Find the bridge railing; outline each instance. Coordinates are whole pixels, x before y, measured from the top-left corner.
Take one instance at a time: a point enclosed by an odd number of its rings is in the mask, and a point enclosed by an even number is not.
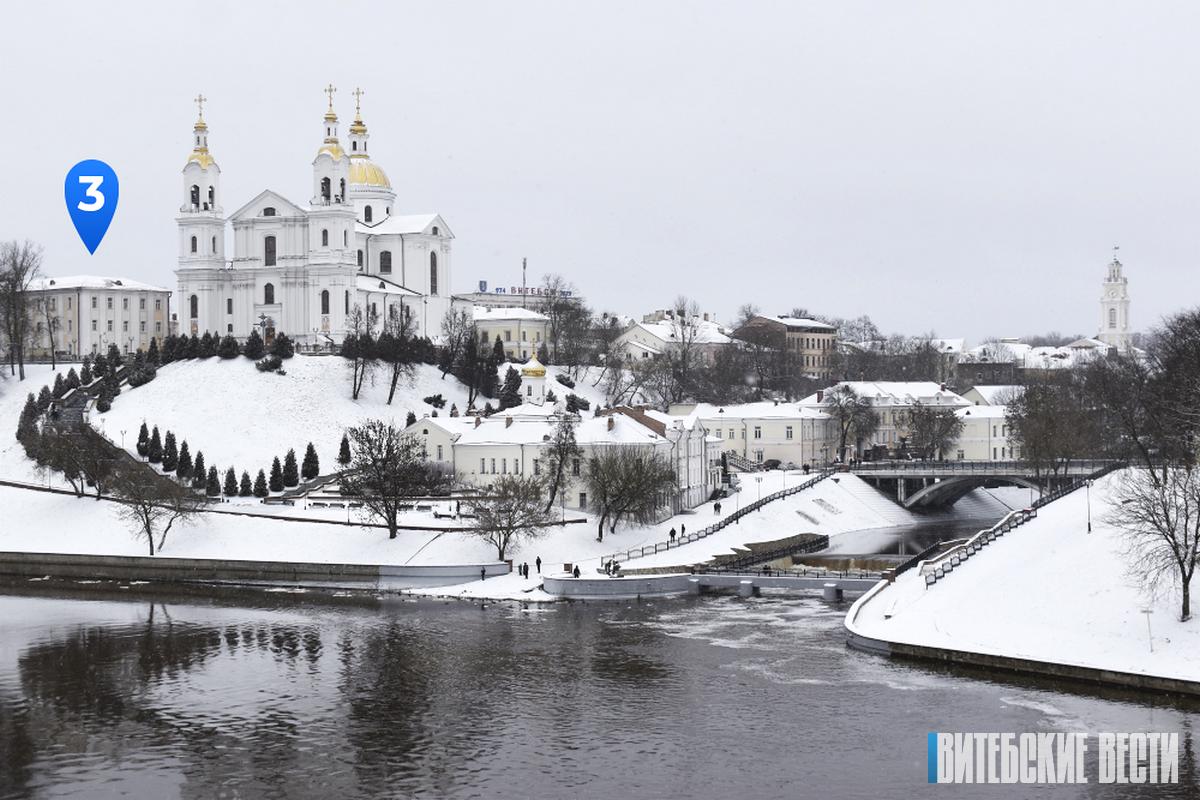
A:
[[[720,531],[771,502],[791,496],[807,489],[834,474],[833,470],[825,470],[796,486],[790,487],[768,495],[752,503],[742,507],[725,517],[699,531],[693,532],[677,537],[675,541],[660,542],[612,554],[604,558],[602,562],[610,562],[618,564],[629,560],[671,550],[702,539]]]
[[[1033,472],[1034,468],[1027,462],[1017,460],[997,461],[982,461],[952,460],[942,461],[920,460],[903,460],[901,461],[875,461],[856,464],[847,470],[852,473],[889,472],[907,472],[929,474],[944,472],[961,473],[1014,473],[1027,474]],[[1108,459],[1089,459],[1069,462],[1060,466],[1058,475],[1074,475],[1084,473],[1091,473],[1104,469],[1124,465],[1123,461]],[[1044,477],[1053,477],[1057,474],[1051,470],[1042,472]]]

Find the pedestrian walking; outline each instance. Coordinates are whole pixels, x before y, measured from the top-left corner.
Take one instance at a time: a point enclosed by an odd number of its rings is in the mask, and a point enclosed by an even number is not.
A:
[[[672,543],[676,540],[676,531],[674,527],[669,530],[669,538]]]
[[[523,569],[524,577],[527,581],[529,578],[529,566],[528,562],[523,562]]]
[[[680,536],[681,538],[685,536],[686,534],[686,526],[685,524],[681,524],[680,529]]]
[[[714,505],[714,510],[716,515],[719,516],[721,513],[721,507],[722,507],[720,502],[716,502]]]
[[[575,565],[573,569],[572,574],[574,578],[579,578],[581,574],[578,565]]]
[[[542,562],[540,556],[535,559],[536,571],[540,576],[540,570]]]
[[[480,574],[480,578],[483,582],[486,578],[486,569],[485,567],[481,567]]]

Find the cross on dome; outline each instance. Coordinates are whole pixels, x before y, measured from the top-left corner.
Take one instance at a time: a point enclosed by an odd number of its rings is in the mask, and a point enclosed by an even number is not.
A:
[[[203,120],[203,105],[208,99],[201,92],[194,100],[198,107],[198,116],[200,120]]]
[[[355,96],[356,108],[356,115],[360,113],[360,102],[361,96],[366,93],[357,86],[352,94]]]
[[[329,99],[329,110],[332,111],[333,109],[333,96],[337,90],[331,83],[322,91],[327,94]]]

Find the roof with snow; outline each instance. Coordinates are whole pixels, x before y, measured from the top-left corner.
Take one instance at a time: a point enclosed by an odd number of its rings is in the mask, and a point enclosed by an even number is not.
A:
[[[621,335],[626,337],[639,331],[664,344],[669,344],[678,340],[676,326],[672,321],[665,320],[653,322],[636,322]],[[717,324],[697,319],[693,322],[696,326],[695,336],[693,340],[694,344],[709,344],[722,345],[731,343],[731,339],[723,333]]]
[[[820,419],[829,416],[817,405],[803,406],[795,402],[760,401],[748,403],[724,405],[701,403],[690,406],[677,406],[672,409],[674,417],[688,417],[706,420],[721,419],[737,420],[744,419]]]
[[[1005,418],[1007,413],[1007,406],[1001,405],[975,405],[955,410],[956,415],[966,420],[977,419],[987,419],[992,420]]]
[[[957,406],[970,405],[969,401],[936,382],[865,382],[845,381],[834,386],[848,386],[857,394],[876,406],[909,406],[918,401],[926,405],[950,405]],[[802,406],[820,407],[824,398],[819,402],[816,393],[799,401]],[[830,387],[822,392],[826,397],[834,387]]]
[[[973,392],[979,395],[984,405],[999,405],[1024,391],[1024,387],[1019,385],[978,385],[973,387],[965,394]]]
[[[832,325],[812,319],[806,318],[793,317],[784,315],[778,315],[774,317],[762,317],[766,319],[779,322],[790,327],[801,327],[813,330],[822,331],[834,332],[838,329]]]
[[[408,215],[390,215],[376,223],[370,224],[362,222],[356,222],[356,232],[367,234],[419,234],[432,233],[432,229],[436,224],[439,229],[438,234],[450,238],[454,238],[444,220],[436,213]]]
[[[30,282],[29,289],[33,291],[75,289],[122,290],[167,292],[171,290],[122,277],[115,277],[84,275],[49,277],[36,279]]]
[[[421,297],[420,293],[378,276],[356,275],[356,286],[359,291],[371,293],[379,293],[417,297]]]
[[[548,316],[529,309],[516,307],[487,307],[478,305],[473,307],[473,317],[476,322],[495,322],[505,320],[549,321]]]

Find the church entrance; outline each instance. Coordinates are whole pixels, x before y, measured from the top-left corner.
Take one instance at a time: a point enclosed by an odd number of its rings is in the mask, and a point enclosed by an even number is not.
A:
[[[275,339],[276,331],[275,327],[270,325],[265,328],[264,335],[264,342],[267,347],[269,347],[273,345]]]

